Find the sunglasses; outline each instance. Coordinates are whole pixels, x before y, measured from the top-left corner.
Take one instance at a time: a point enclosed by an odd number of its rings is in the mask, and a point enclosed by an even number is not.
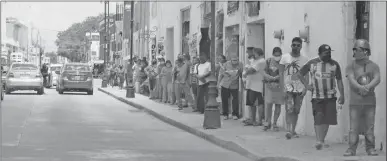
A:
[[[293,44],[290,46],[295,47],[301,47],[301,44]]]

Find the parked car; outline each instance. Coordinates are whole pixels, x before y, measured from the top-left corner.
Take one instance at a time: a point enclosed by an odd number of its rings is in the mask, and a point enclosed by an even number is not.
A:
[[[39,68],[35,65],[31,63],[24,63],[16,62],[11,65],[11,66],[5,78],[5,94],[9,94],[14,91],[23,90],[32,90],[37,91],[38,94],[41,95],[44,93],[43,80],[43,78]]]
[[[50,75],[49,81],[50,79],[50,85],[49,85],[50,87],[55,86],[57,86],[57,80],[60,75],[61,74],[57,74],[61,72],[60,71],[63,65],[61,64],[51,64],[49,70],[49,74],[50,72],[49,77]]]
[[[1,67],[2,71],[1,69],[2,75],[0,76],[2,76],[1,80],[2,84],[0,88],[1,96],[1,100],[4,100],[5,90],[4,92],[5,88],[5,84],[7,71],[2,68]]]
[[[58,83],[56,88],[59,94],[62,94],[67,91],[74,92],[87,92],[88,95],[93,95],[93,79],[92,72],[88,64],[86,63],[67,63],[61,68],[60,72],[56,72],[61,75],[59,77],[57,80]]]

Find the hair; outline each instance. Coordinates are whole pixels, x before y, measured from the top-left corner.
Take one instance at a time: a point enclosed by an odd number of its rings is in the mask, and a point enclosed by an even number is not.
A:
[[[272,54],[277,53],[275,52],[280,52],[282,55],[282,51],[280,47],[274,47],[273,50]]]
[[[167,59],[166,64],[171,64],[172,66],[172,64],[170,60],[168,60]]]
[[[254,47],[253,52],[258,54],[260,56],[264,55],[264,51],[260,48],[255,48]]]
[[[292,44],[294,42],[298,42],[302,44],[302,39],[299,37],[294,37],[292,40]]]
[[[165,63],[165,59],[164,58],[160,58],[159,61],[164,61]]]
[[[191,55],[185,54],[183,56],[184,59],[189,61],[191,59],[190,56]]]
[[[219,54],[218,57],[220,57],[225,60],[226,60],[226,56],[222,55],[224,54]]]
[[[178,58],[176,61],[176,62],[181,63],[183,62],[183,59],[182,58]]]
[[[151,65],[156,65],[157,63],[156,59],[155,61],[154,59],[151,63],[153,64]]]

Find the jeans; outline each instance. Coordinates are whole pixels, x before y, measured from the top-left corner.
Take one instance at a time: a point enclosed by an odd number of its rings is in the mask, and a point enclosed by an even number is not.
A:
[[[201,113],[204,113],[204,111],[208,98],[208,89],[209,83],[205,83],[207,84],[200,85],[198,86],[197,93],[197,98],[196,102],[197,108]]]
[[[224,117],[229,115],[229,99],[231,94],[232,96],[232,106],[233,112],[232,110],[232,115],[235,116],[239,117],[239,104],[238,93],[238,89],[231,89],[223,87],[221,87],[221,92],[222,108]]]
[[[194,83],[192,83],[191,86],[193,101],[192,100],[193,104],[193,107],[192,107],[195,111],[197,108],[196,107],[197,93],[198,84]]]
[[[350,105],[350,122],[349,143],[349,149],[353,151],[356,151],[358,144],[359,139],[359,135],[362,134],[365,136],[366,146],[366,151],[374,149],[375,147],[374,125],[375,121],[375,109],[376,109],[375,105]]]
[[[181,97],[183,93],[187,102],[188,101],[189,104],[192,104],[192,99],[189,85],[187,84],[189,83],[175,83],[175,87],[174,90],[177,103],[178,106],[181,107],[182,107],[182,99]]]

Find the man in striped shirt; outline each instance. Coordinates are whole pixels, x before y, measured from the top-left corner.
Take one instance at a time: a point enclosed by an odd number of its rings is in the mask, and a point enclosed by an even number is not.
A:
[[[336,103],[337,99],[336,94],[336,81],[340,94],[338,99],[338,103],[342,105],[344,102],[344,89],[342,79],[341,69],[339,63],[331,58],[331,46],[324,44],[318,48],[319,57],[311,60],[306,63],[301,69],[298,75],[298,79],[299,78],[306,88],[304,92],[309,89],[312,93],[312,104],[314,120],[315,130],[317,142],[315,146],[318,151],[324,146],[328,147],[324,142],[329,129],[329,125],[337,125],[337,116]],[[304,77],[309,71],[312,77],[310,81],[311,82],[310,86],[307,82]]]

